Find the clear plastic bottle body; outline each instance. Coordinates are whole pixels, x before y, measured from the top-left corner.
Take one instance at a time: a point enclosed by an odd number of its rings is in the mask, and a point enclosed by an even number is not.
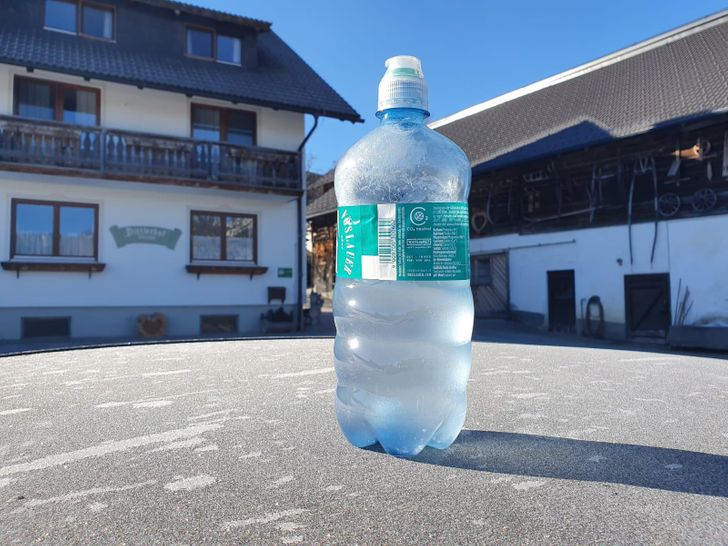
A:
[[[379,442],[389,454],[407,457],[415,456],[427,445],[441,449],[451,445],[463,426],[466,409],[466,387],[470,369],[473,304],[469,281],[395,281],[338,279],[334,295],[334,314],[337,331],[334,351],[337,379],[336,414],[342,432],[352,444],[362,447]],[[335,188],[339,206],[380,203],[466,202],[470,186],[470,166],[464,153],[452,142],[423,124],[427,113],[422,110],[398,108],[384,111],[381,125],[358,142],[343,156],[336,169]]]

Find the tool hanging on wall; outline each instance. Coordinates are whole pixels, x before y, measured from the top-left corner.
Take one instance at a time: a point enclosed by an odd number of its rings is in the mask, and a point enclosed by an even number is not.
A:
[[[631,177],[628,198],[628,203],[627,207],[628,211],[628,235],[629,243],[630,265],[634,264],[633,255],[632,225],[632,215],[633,203],[634,187],[637,174],[637,169],[635,164]]]
[[[678,158],[690,160],[698,160],[702,161],[710,153],[711,147],[710,141],[699,138],[693,146],[683,149],[676,149],[672,154]]]
[[[658,192],[658,185],[656,168],[655,163],[653,158],[650,158],[650,167],[652,172],[653,186],[653,197],[654,219],[653,241],[652,245],[650,263],[653,264],[654,262],[656,248],[658,235],[658,226],[660,215],[659,215]]]
[[[653,185],[653,208],[655,217],[654,224],[653,238],[650,263],[654,262],[658,233],[658,226],[660,213],[659,200],[657,193],[657,174],[654,159],[650,156],[646,157],[636,158],[633,168],[628,197],[628,229],[630,264],[634,264],[633,238],[632,234],[633,216],[633,208],[634,190],[637,176],[646,174],[651,172]]]

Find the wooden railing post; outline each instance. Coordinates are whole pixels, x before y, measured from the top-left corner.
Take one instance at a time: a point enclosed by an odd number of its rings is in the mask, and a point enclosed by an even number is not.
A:
[[[99,134],[99,141],[97,144],[99,150],[100,158],[100,169],[101,173],[106,173],[106,163],[107,145],[106,140],[107,132],[106,128],[102,128]]]

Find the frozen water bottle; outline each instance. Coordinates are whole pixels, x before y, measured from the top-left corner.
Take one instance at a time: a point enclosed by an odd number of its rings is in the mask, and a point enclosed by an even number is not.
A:
[[[337,333],[334,350],[337,377],[336,414],[342,432],[352,445],[363,447],[379,442],[389,454],[412,458],[428,445],[443,450],[455,440],[463,425],[466,412],[466,389],[471,363],[471,337],[473,321],[473,301],[469,283],[468,216],[467,198],[470,186],[471,169],[465,154],[455,143],[424,125],[428,112],[427,87],[418,58],[399,55],[386,61],[386,72],[379,85],[378,110],[379,126],[351,147],[336,166],[335,189],[338,202],[337,263],[334,312]]]

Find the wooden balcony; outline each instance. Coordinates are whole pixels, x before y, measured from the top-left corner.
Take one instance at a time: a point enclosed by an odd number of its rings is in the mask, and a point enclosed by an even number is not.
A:
[[[96,127],[81,126],[9,116],[0,116],[0,169],[9,170],[170,184],[216,187],[227,189],[273,193],[297,194],[301,192],[301,157],[299,153],[255,147],[246,147],[217,142],[211,142]]]

